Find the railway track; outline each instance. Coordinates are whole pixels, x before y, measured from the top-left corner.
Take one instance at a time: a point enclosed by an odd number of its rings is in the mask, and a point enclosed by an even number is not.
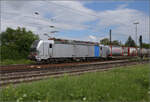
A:
[[[1,72],[0,75],[1,75],[0,82],[0,86],[4,86],[10,84],[15,84],[25,82],[29,82],[44,79],[52,77],[60,77],[66,73],[69,75],[76,75],[81,74],[87,72],[98,71],[109,70],[111,68],[120,66],[131,65],[139,63],[144,63],[148,61],[146,60],[142,62],[131,60],[117,60],[115,61],[98,62],[86,63],[71,65],[57,66],[51,66],[44,68],[43,69],[41,65],[41,68],[35,68],[31,70],[32,69],[26,70],[17,71],[11,72]]]
[[[53,67],[57,66],[55,67],[62,66],[68,65],[66,66],[70,65],[74,65],[75,63],[75,65],[83,63],[83,64],[95,62],[99,62],[102,61],[100,62],[108,61],[112,60],[110,61],[121,60],[130,59],[130,57],[123,56],[125,57],[119,56],[121,57],[113,57],[112,59],[108,60],[101,59],[92,61],[78,62],[73,62],[67,63],[69,62],[62,63],[58,63],[44,64],[24,64],[14,65],[10,65],[0,66],[0,72],[1,72],[5,73],[3,72],[9,73],[7,72],[22,71],[29,70],[38,69],[39,68],[40,70],[41,66],[43,68],[47,68],[48,67],[49,69],[49,66]],[[135,56],[134,58],[136,58]],[[133,57],[132,58],[133,60]]]

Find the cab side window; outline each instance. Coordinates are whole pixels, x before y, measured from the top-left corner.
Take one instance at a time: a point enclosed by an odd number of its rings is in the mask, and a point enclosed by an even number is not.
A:
[[[102,50],[102,47],[100,47],[100,50]]]
[[[52,44],[49,44],[49,48],[52,48]]]

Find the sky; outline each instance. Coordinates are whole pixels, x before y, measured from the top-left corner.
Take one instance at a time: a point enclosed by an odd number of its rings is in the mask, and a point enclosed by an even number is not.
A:
[[[51,37],[75,40],[90,41],[97,42],[104,38],[109,38],[109,30],[112,29],[112,40],[117,40],[123,43],[128,39],[128,36],[131,36],[134,40],[136,39],[135,32],[136,26],[132,23],[139,22],[137,28],[137,32],[138,38],[141,34],[143,37],[143,42],[149,43],[150,38],[149,23],[150,23],[149,19],[150,15],[150,1],[148,0],[91,0],[37,0],[1,0],[0,7],[1,7],[1,11],[0,15],[1,19],[1,32],[6,30],[7,26],[15,29],[18,27],[24,27],[28,30],[32,31],[36,34],[40,36],[40,39],[48,39],[49,35]],[[56,33],[50,33],[53,31],[59,31]],[[48,37],[44,35],[47,33]],[[50,26],[54,26],[55,28],[51,27]]]

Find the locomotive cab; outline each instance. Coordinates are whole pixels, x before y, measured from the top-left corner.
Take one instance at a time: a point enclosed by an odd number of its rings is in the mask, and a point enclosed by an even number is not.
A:
[[[29,54],[29,59],[37,61],[41,61],[41,59],[46,60],[47,60],[47,59],[52,57],[52,50],[54,42],[53,40],[37,40],[31,45],[30,56]]]
[[[39,42],[39,40],[35,40],[31,46],[30,50],[30,54],[29,54],[28,58],[32,60],[33,60],[37,59],[35,58],[38,54],[37,46]]]

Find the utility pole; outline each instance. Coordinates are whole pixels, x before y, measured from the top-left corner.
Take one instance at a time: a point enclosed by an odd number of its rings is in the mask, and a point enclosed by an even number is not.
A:
[[[141,34],[139,39],[140,47],[140,54],[141,60],[143,58],[142,53],[142,36]]]
[[[142,47],[142,36],[141,34],[139,39],[140,47],[141,49]]]
[[[111,44],[111,28],[109,32],[110,36],[110,46]]]
[[[136,38],[135,36],[136,45],[138,45],[137,42],[137,24],[139,24],[139,22],[134,22],[136,23],[132,23],[136,25],[135,28],[136,26],[135,30]]]
[[[111,28],[109,32],[110,34],[110,43],[111,53],[111,57],[112,55],[112,50],[111,39]]]

